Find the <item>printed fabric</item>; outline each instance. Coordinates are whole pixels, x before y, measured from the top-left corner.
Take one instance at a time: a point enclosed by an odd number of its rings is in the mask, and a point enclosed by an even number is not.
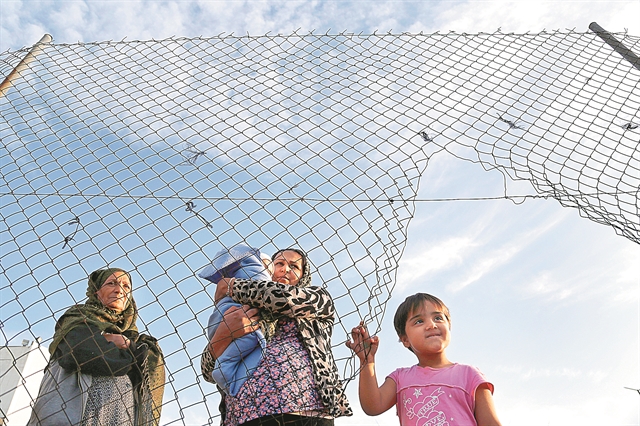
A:
[[[80,426],[133,426],[135,417],[135,406],[131,380],[127,375],[114,377],[104,376],[95,376],[87,392],[87,402],[82,421]]]
[[[438,369],[416,365],[408,368],[400,368],[391,373],[388,377],[395,381],[397,389],[397,397],[396,406],[401,426],[416,426],[420,425],[445,426],[464,426],[477,425],[474,414],[475,406],[475,392],[481,384],[486,383],[493,393],[493,385],[487,381],[482,373],[474,367],[460,364],[455,364],[451,366]]]
[[[274,414],[314,412],[322,412],[323,408],[313,377],[310,358],[299,338],[295,321],[291,319],[281,319],[278,324],[277,333],[268,345],[262,360],[254,374],[246,381],[239,391],[236,397],[230,396],[225,397],[228,413],[224,426],[230,426],[240,425],[254,419]]]

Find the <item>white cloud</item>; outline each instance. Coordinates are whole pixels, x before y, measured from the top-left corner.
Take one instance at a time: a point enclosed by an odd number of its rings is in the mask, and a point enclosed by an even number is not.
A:
[[[400,291],[404,288],[413,286],[417,282],[426,280],[435,273],[460,266],[464,261],[465,256],[476,245],[471,237],[452,237],[439,242],[433,246],[416,254],[407,253],[401,260],[398,275],[398,288]]]
[[[477,257],[470,267],[468,267],[469,271],[460,280],[456,280],[445,288],[450,291],[457,292],[462,290],[466,287],[478,281],[486,275],[492,272],[498,268],[510,262],[513,257],[523,249],[524,244],[517,243],[513,243],[506,246],[501,247],[486,254]]]
[[[342,2],[328,1],[144,1],[140,0],[118,1],[100,1],[49,2],[45,1],[3,1],[0,22],[0,51],[33,45],[45,32],[52,33],[56,42],[67,43],[129,39],[143,40],[176,37],[212,36],[225,33],[261,35],[268,32],[288,34],[298,29],[303,33],[313,30],[322,34],[330,29],[332,33],[343,32],[419,32],[492,32],[501,27],[503,33],[575,28],[587,32],[589,23],[595,20],[607,30],[617,32],[628,29],[631,34],[640,34],[640,24],[629,17],[640,15],[640,5],[635,1],[593,2],[558,1],[541,2],[537,1],[444,1],[427,3],[411,1]]]
[[[442,31],[451,30],[470,33],[481,32],[492,32],[500,28],[503,33],[514,32],[518,33],[574,29],[581,32],[587,32],[589,24],[594,20],[610,32],[621,32],[628,28],[631,34],[640,34],[640,26],[637,19],[630,19],[631,16],[640,16],[640,3],[632,1],[591,2],[569,1],[537,1],[527,0],[515,2],[511,1],[492,0],[488,1],[440,2],[435,20],[439,25],[437,29]]]
[[[549,233],[573,213],[568,210],[561,210],[559,214],[548,217],[539,224],[525,229],[517,229],[513,218],[506,219],[497,205],[487,210],[477,208],[478,215],[474,215],[474,221],[470,223],[461,222],[451,228],[455,229],[454,237],[446,235],[438,240],[427,233],[422,233],[422,237],[415,242],[402,258],[398,274],[398,289],[401,291],[417,284],[431,281],[436,277],[446,276],[446,290],[453,292],[457,292],[512,263],[514,258],[527,248],[535,244],[541,238]],[[551,291],[548,287],[539,282],[530,284],[532,289]],[[430,216],[421,223],[432,221],[439,222],[448,220],[443,217]],[[457,217],[449,220],[461,220]]]
[[[523,381],[529,381],[532,379],[547,378],[551,377],[562,378],[568,378],[572,379],[585,377],[594,382],[594,385],[605,377],[607,373],[597,370],[589,371],[585,372],[572,366],[568,366],[556,368],[540,368],[518,365],[520,366],[508,366],[498,367],[499,370],[503,372],[514,376]]]
[[[628,305],[635,306],[640,299],[640,247],[620,241],[621,246],[617,247],[613,245],[596,250],[591,247],[581,247],[579,251],[572,253],[564,253],[563,257],[564,263],[559,263],[537,270],[530,278],[524,277],[521,287],[523,295],[527,298],[538,298],[546,303],[570,303],[575,304],[590,299],[603,300],[610,300],[605,304],[613,306]],[[609,232],[607,228],[595,228],[596,232]],[[588,223],[581,223],[579,227],[590,227]]]

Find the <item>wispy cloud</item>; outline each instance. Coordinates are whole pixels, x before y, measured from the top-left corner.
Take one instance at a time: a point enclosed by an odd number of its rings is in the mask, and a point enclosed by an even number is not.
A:
[[[585,372],[579,369],[573,367],[553,368],[533,368],[529,366],[506,366],[497,368],[506,373],[511,374],[519,378],[519,380],[528,381],[535,378],[546,378],[550,377],[571,378],[587,377],[597,382],[607,375],[606,373],[596,370]]]
[[[33,45],[44,33],[52,34],[56,42],[67,43],[130,39],[143,40],[182,37],[210,36],[226,33],[261,35],[268,32],[288,34],[298,29],[305,33],[309,31],[356,32],[429,32],[453,30],[459,32],[493,32],[500,28],[502,32],[534,32],[570,28],[587,31],[589,23],[595,19],[609,31],[623,31],[626,27],[631,34],[640,34],[640,23],[628,17],[640,15],[640,4],[636,1],[590,2],[588,9],[578,6],[586,2],[572,2],[550,1],[542,5],[537,1],[445,1],[433,2],[401,1],[251,1],[94,1],[87,0],[62,2],[32,1],[3,1],[0,22],[0,51]]]
[[[448,238],[419,253],[413,255],[409,253],[401,259],[398,277],[399,289],[411,286],[439,272],[451,269],[457,267],[463,263],[466,255],[472,250],[475,244],[472,238],[466,237],[455,237]],[[415,265],[420,265],[420,267],[411,267]]]
[[[420,248],[416,253],[407,253],[402,259],[397,282],[400,290],[446,276],[446,290],[453,292],[458,292],[512,263],[514,258],[551,231],[570,215],[571,211],[563,211],[559,214],[547,218],[540,223],[524,230],[513,229],[509,225],[510,219],[503,218],[496,208],[485,210],[476,208],[473,223],[456,222],[452,228],[456,229],[456,235],[446,235],[439,239],[426,233],[423,238],[417,243]],[[447,220],[439,216],[437,223]]]
[[[478,281],[488,274],[502,266],[509,263],[515,255],[519,253],[528,243],[513,242],[509,244],[490,251],[489,253],[476,257],[474,263],[467,268],[468,270],[460,279],[453,282],[446,287],[448,291],[457,292]]]

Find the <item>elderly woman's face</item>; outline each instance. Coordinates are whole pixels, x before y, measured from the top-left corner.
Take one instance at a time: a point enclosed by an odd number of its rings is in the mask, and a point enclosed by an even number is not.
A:
[[[273,261],[274,270],[273,275],[273,281],[291,285],[297,285],[303,273],[303,257],[298,253],[294,251],[285,251],[278,254]]]
[[[104,306],[118,312],[122,312],[125,308],[131,292],[131,285],[129,277],[127,274],[121,271],[117,271],[106,279],[104,283],[96,293],[97,297]]]

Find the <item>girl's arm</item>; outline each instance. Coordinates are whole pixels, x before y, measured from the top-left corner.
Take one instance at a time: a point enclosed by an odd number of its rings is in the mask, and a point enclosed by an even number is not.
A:
[[[353,341],[347,341],[346,345],[356,353],[361,363],[359,378],[359,398],[363,411],[368,415],[375,416],[383,413],[395,405],[396,401],[396,382],[388,377],[379,388],[375,370],[375,354],[379,346],[379,340],[377,336],[370,336],[367,329],[361,324],[352,330],[352,335]]]
[[[217,286],[228,284],[228,294],[236,302],[294,318],[308,318],[333,320],[335,316],[335,309],[333,301],[328,291],[320,287],[307,287],[301,288],[287,284],[265,281],[257,281],[241,279],[221,280]]]
[[[474,415],[478,426],[502,426],[497,416],[493,400],[492,394],[487,384],[486,383],[480,385],[477,389],[475,395],[476,402]]]
[[[396,382],[390,378],[386,378],[385,382],[379,387],[377,381],[374,363],[368,363],[361,366],[359,381],[359,398],[362,409],[367,415],[374,416],[381,414],[385,412],[395,405],[396,401]]]

